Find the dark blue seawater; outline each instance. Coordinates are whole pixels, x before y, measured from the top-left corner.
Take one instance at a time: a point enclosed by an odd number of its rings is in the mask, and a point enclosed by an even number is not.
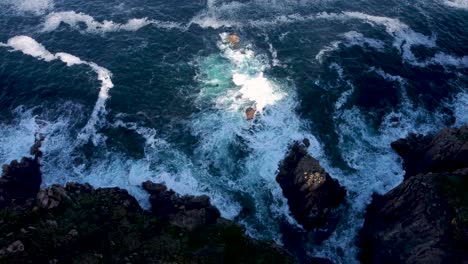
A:
[[[391,142],[412,132],[431,133],[445,126],[458,126],[468,122],[468,2],[464,0],[403,1],[279,0],[228,1],[224,0],[193,1],[103,0],[0,0],[0,163],[26,156],[37,132],[45,135],[43,165],[45,185],[70,181],[87,182],[99,187],[118,186],[127,189],[147,207],[146,194],[139,186],[145,179],[163,183],[183,194],[207,194],[226,217],[243,224],[250,235],[262,239],[272,239],[300,253],[327,257],[338,263],[356,263],[355,237],[363,221],[362,216],[373,192],[384,193],[402,181],[401,161],[390,149]],[[284,233],[284,226],[296,226],[275,177],[277,166],[291,142],[305,137],[312,141],[310,153],[321,161],[323,166],[348,189],[348,202],[336,232],[319,246],[306,241],[292,243],[289,232]],[[246,121],[244,110],[255,105],[258,111],[254,121]],[[237,48],[229,44],[226,36],[234,32],[241,37]]]

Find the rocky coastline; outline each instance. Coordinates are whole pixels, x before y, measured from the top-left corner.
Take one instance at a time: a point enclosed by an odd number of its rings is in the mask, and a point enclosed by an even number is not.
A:
[[[242,227],[229,220],[222,218],[218,209],[212,205],[208,196],[181,196],[162,184],[146,181],[141,187],[150,194],[151,211],[143,210],[135,199],[124,190],[117,188],[94,188],[88,184],[69,183],[64,186],[56,185],[41,189],[42,176],[40,169],[41,145],[42,137],[38,137],[36,144],[31,149],[32,158],[24,158],[3,166],[3,173],[0,179],[0,263],[288,263],[305,262],[274,243],[254,240],[246,235]],[[375,195],[365,214],[365,221],[357,242],[361,250],[359,258],[362,263],[468,263],[468,139],[468,125],[460,128],[447,128],[434,135],[412,135],[392,143],[392,148],[401,156],[406,175],[402,183],[384,195]],[[307,233],[313,234],[318,244],[325,239],[334,231],[340,217],[340,209],[346,205],[346,189],[320,166],[320,162],[308,154],[309,141],[305,139],[293,143],[279,165],[276,179],[281,188],[290,208],[291,214]],[[306,263],[333,263],[329,260],[311,258]]]
[[[359,242],[361,249],[360,260],[364,263],[468,263],[468,125],[460,128],[447,128],[434,135],[423,136],[414,134],[393,143],[392,148],[401,156],[406,173],[405,180],[391,191],[382,196],[375,195],[372,202],[368,207],[365,217],[365,222],[360,234]]]
[[[207,196],[181,196],[161,184],[145,182],[142,187],[150,193],[151,213],[142,209],[135,198],[126,191],[118,188],[94,188],[88,184],[69,183],[64,186],[56,185],[40,190],[41,176],[39,160],[41,154],[39,141],[32,149],[33,158],[23,158],[20,162],[15,161],[3,166],[3,174],[0,180],[0,263],[295,263],[295,259],[285,250],[271,242],[257,241],[247,236],[243,228],[231,221],[222,218],[217,208],[211,205],[210,200]]]

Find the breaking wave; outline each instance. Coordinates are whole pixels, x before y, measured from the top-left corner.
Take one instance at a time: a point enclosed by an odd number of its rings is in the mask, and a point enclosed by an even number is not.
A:
[[[50,52],[42,45],[35,40],[28,36],[17,36],[10,38],[5,46],[11,47],[15,50],[34,57],[38,59],[48,62],[58,59],[65,63],[68,67],[83,64],[88,65],[97,75],[101,85],[97,100],[88,122],[80,134],[79,137],[85,142],[91,139],[95,145],[102,141],[102,136],[97,133],[97,130],[104,124],[104,120],[106,113],[105,105],[106,101],[109,97],[109,90],[114,86],[111,79],[111,72],[105,68],[102,67],[93,62],[84,61],[73,55],[66,53],[60,52],[53,54]]]

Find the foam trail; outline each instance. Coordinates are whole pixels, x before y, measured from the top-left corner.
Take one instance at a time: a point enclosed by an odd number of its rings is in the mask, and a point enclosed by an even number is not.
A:
[[[22,13],[30,13],[36,15],[41,15],[45,14],[49,10],[53,9],[54,5],[54,1],[52,0],[2,0],[5,2],[0,2],[0,5],[4,4],[12,6],[17,12]]]
[[[101,82],[101,86],[98,98],[90,118],[78,137],[84,141],[91,139],[96,146],[103,138],[97,133],[97,128],[103,124],[103,119],[106,114],[105,103],[109,96],[109,91],[113,86],[111,78],[111,72],[93,62],[84,61],[73,55],[61,52],[54,54],[50,52],[42,45],[35,40],[28,36],[15,36],[8,40],[7,45],[15,50],[20,51],[25,54],[35,57],[35,58],[49,62],[57,59],[62,61],[68,66],[84,64],[89,66],[98,76],[98,80]]]
[[[446,0],[442,2],[444,3],[444,4],[451,7],[456,8],[468,10],[468,0]]]
[[[342,43],[346,47],[356,46],[360,46],[364,48],[368,47],[373,48],[380,52],[382,52],[384,48],[384,44],[382,41],[374,39],[364,37],[363,34],[355,31],[350,31],[343,34],[342,33],[342,37],[346,40],[342,41],[334,41],[329,44],[319,51],[315,57],[315,58],[319,63],[323,63],[324,58],[326,54],[339,50],[339,47]]]
[[[344,46],[353,46],[370,47],[375,49],[378,51],[382,52],[384,49],[384,42],[375,39],[369,38],[364,37],[363,34],[355,31],[350,31],[343,34],[347,41]]]
[[[84,32],[91,33],[99,33],[125,31],[136,31],[144,27],[151,25],[165,29],[172,29],[176,28],[181,29],[185,29],[181,24],[174,22],[168,22],[153,20],[146,18],[135,18],[128,20],[125,24],[121,24],[106,20],[102,22],[96,21],[92,16],[82,13],[77,13],[73,11],[67,11],[65,12],[53,12],[47,16],[43,26],[43,31],[48,32],[56,30],[62,23],[68,25],[73,29],[80,30],[80,24],[83,23],[86,25]]]
[[[414,31],[407,25],[396,19],[386,17],[374,16],[358,12],[342,12],[346,17],[356,19],[362,20],[372,25],[380,25],[385,27],[387,33],[394,38],[393,46],[402,52],[402,55],[405,60],[410,63],[414,63],[418,61],[411,50],[411,47],[415,45],[421,45],[432,48],[436,46],[436,37],[434,36],[429,37],[422,34]]]
[[[468,124],[468,93],[466,92],[462,92],[458,94],[457,94],[452,104],[452,108],[456,119],[455,124],[457,127]]]
[[[354,85],[348,81],[344,79],[343,69],[341,66],[336,63],[332,63],[329,67],[336,70],[338,75],[338,79],[340,82],[344,82],[346,86],[350,87],[349,89],[343,92],[335,103],[335,109],[339,109],[343,107],[343,105],[345,105],[349,98],[351,96],[355,89]]]
[[[334,51],[339,49],[339,45],[343,42],[339,41],[334,41],[329,45],[319,51],[315,57],[315,58],[319,63],[323,63],[323,58],[326,54]]]

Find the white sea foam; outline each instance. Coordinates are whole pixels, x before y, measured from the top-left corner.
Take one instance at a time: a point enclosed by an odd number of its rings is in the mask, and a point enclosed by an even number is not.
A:
[[[437,52],[433,58],[429,59],[424,63],[427,64],[436,64],[444,66],[451,66],[459,68],[468,68],[468,56],[458,57],[441,52]]]
[[[109,96],[109,91],[113,86],[111,78],[111,72],[93,62],[84,61],[73,55],[66,53],[60,52],[53,54],[50,52],[42,45],[35,40],[28,36],[15,36],[8,40],[7,45],[15,50],[20,51],[25,54],[49,62],[57,59],[62,61],[68,66],[83,64],[87,65],[98,75],[98,79],[101,83],[98,99],[95,105],[89,121],[83,129],[79,136],[83,141],[92,140],[95,145],[99,144],[103,140],[102,136],[97,133],[97,129],[104,124],[104,119],[106,114],[105,103]]]
[[[345,162],[355,172],[346,172],[329,166],[325,159],[322,163],[329,173],[339,180],[348,190],[348,197],[351,207],[342,218],[340,223],[333,235],[319,247],[313,248],[317,255],[330,258],[339,263],[357,263],[357,249],[355,245],[355,238],[363,222],[363,213],[371,198],[373,191],[382,194],[388,191],[401,182],[404,173],[402,169],[399,157],[391,150],[390,143],[411,133],[419,133],[426,134],[435,131],[444,126],[445,116],[437,113],[430,113],[423,109],[414,107],[407,95],[405,87],[406,81],[402,77],[389,74],[380,69],[371,69],[384,79],[396,84],[401,93],[400,104],[396,108],[385,115],[381,123],[377,125],[377,129],[373,129],[363,112],[356,106],[345,108],[342,104],[338,104],[342,107],[336,107],[334,117],[335,129],[339,139],[338,147]],[[339,65],[335,65],[339,74],[339,78],[343,79]]]
[[[329,53],[339,50],[341,44],[347,47],[356,46],[360,46],[365,48],[369,47],[374,49],[380,52],[382,52],[384,48],[384,42],[379,40],[370,38],[366,38],[363,34],[355,31],[350,31],[343,34],[342,33],[342,37],[346,40],[340,41],[334,41],[320,50],[315,57],[315,58],[319,63],[323,63],[324,57]]]
[[[53,8],[54,6],[54,1],[52,0],[2,0],[4,1],[0,1],[0,5],[8,5],[14,8],[17,12],[38,15],[42,15]]]
[[[225,217],[233,219],[239,212],[239,205],[234,201],[227,199],[224,194],[215,189],[210,189],[204,184],[198,182],[197,177],[207,173],[198,170],[187,156],[163,139],[159,138],[155,130],[141,126],[135,123],[127,123],[119,120],[109,125],[113,128],[122,128],[130,130],[144,139],[143,149],[144,153],[144,159],[135,160],[125,154],[110,149],[105,145],[101,145],[93,151],[95,156],[92,160],[88,159],[83,155],[81,142],[77,137],[81,130],[79,126],[87,118],[83,115],[82,106],[70,103],[66,103],[56,109],[43,109],[35,116],[32,109],[27,110],[23,107],[19,107],[14,112],[14,120],[10,123],[0,125],[0,160],[2,164],[29,155],[29,148],[34,144],[34,135],[38,133],[46,136],[41,148],[44,154],[41,160],[41,169],[43,173],[43,185],[60,184],[71,182],[89,183],[97,187],[119,187],[127,190],[136,197],[142,206],[149,209],[148,195],[141,187],[142,182],[149,180],[166,184],[170,188],[181,194],[190,194],[195,195],[208,194]]]
[[[62,24],[66,24],[74,29],[81,30],[80,25],[84,25],[87,27],[82,31],[90,33],[99,33],[123,31],[136,31],[146,26],[150,25],[165,29],[171,29],[176,28],[183,29],[180,23],[173,22],[169,22],[147,19],[149,18],[134,18],[129,20],[124,24],[117,23],[112,21],[106,20],[102,22],[96,21],[92,16],[82,13],[77,13],[74,11],[68,11],[64,12],[53,12],[47,16],[43,26],[43,31],[47,32],[56,30]]]
[[[363,34],[355,31],[350,31],[343,34],[347,41],[345,44],[347,46],[354,46],[369,47],[373,48],[378,51],[382,52],[384,49],[384,42],[380,40],[370,38],[366,38]]]
[[[444,0],[443,3],[448,6],[461,9],[468,9],[468,0]]]
[[[468,94],[465,90],[465,92],[461,92],[456,95],[451,107],[454,113],[455,119],[456,117],[455,126],[460,126],[468,124]]]
[[[342,67],[336,63],[332,63],[330,66],[331,69],[335,69],[338,75],[338,81],[344,84],[344,86],[349,87],[346,91],[343,92],[335,103],[335,109],[339,109],[343,107],[343,106],[348,100],[350,96],[351,96],[355,89],[354,85],[350,82],[345,79],[344,76],[344,71]]]
[[[30,37],[26,36],[16,36],[8,39],[7,45],[11,47],[16,50],[23,52],[24,54],[32,56],[49,62],[56,59],[55,55],[46,50],[44,46],[40,44]]]
[[[229,193],[240,193],[255,200],[255,215],[243,220],[249,234],[260,237],[281,240],[278,236],[278,219],[285,218],[294,225],[294,220],[290,215],[289,208],[275,177],[279,161],[283,158],[289,144],[294,140],[300,140],[307,136],[312,142],[311,152],[317,157],[321,156],[321,148],[314,136],[304,132],[304,124],[297,116],[294,111],[296,104],[293,90],[286,84],[270,78],[263,73],[264,69],[269,67],[270,63],[264,56],[256,55],[250,46],[234,48],[226,41],[227,34],[221,34],[221,40],[218,44],[221,53],[200,59],[200,72],[197,76],[201,86],[199,101],[202,111],[195,115],[191,123],[192,134],[199,139],[194,157],[201,165],[207,167],[206,171],[212,171],[204,180]],[[246,121],[244,110],[255,103],[258,110],[254,121]],[[243,152],[242,157],[236,156],[235,152]]]
[[[35,138],[34,136],[38,129],[38,125],[32,112],[33,111],[26,111],[22,106],[14,110],[14,114],[16,117],[21,116],[24,118],[16,118],[11,124],[2,124],[0,127],[0,134],[2,135],[0,138],[0,165],[3,164],[8,163],[15,159],[19,159],[25,156],[29,156],[29,149],[34,143]]]
[[[410,63],[415,63],[418,61],[411,50],[412,46],[419,45],[427,47],[432,48],[436,47],[436,38],[434,35],[429,37],[422,34],[414,31],[407,25],[396,19],[386,17],[374,16],[358,12],[344,12],[343,14],[348,18],[350,18],[362,20],[372,25],[376,25],[385,26],[386,32],[394,38],[393,46],[399,50],[402,54],[404,60]]]
[[[339,41],[333,41],[333,42],[323,48],[319,51],[315,57],[315,58],[319,63],[323,63],[323,57],[328,53],[330,53],[339,49],[339,45],[343,42]]]

